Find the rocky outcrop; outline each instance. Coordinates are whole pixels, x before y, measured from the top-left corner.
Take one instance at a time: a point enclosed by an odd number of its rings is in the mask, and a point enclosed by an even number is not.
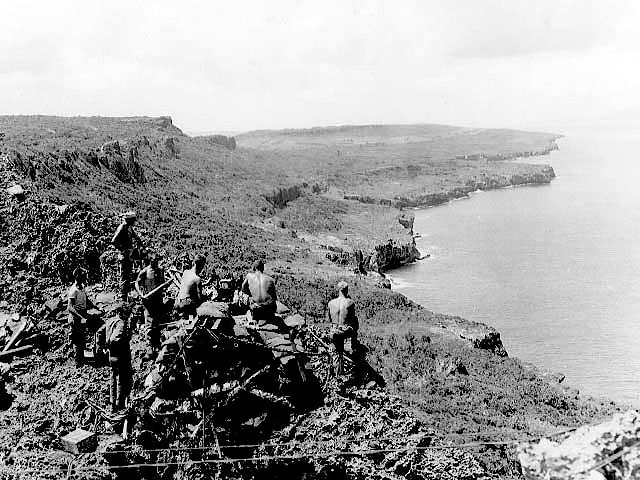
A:
[[[571,478],[575,480],[593,480],[597,479],[618,480],[627,480],[640,478],[640,415],[637,411],[632,410],[614,416],[609,421],[596,425],[582,427],[558,440],[543,439],[536,443],[526,443],[518,446],[518,456],[524,476],[529,480],[557,480]]]
[[[275,208],[284,208],[288,202],[292,201],[300,197],[302,193],[302,189],[297,185],[292,185],[294,186],[285,187],[277,189],[270,193],[265,195],[265,199]]]
[[[147,138],[132,143],[132,145],[121,145],[119,141],[108,142],[102,145],[100,152],[102,155],[97,158],[98,164],[102,163],[118,177],[122,181],[126,183],[141,183],[145,182],[144,170],[139,161],[140,153],[140,148],[149,146]]]
[[[415,215],[412,213],[405,212],[401,212],[398,216],[398,222],[413,235],[413,228],[415,219]]]
[[[393,240],[389,240],[386,244],[376,246],[365,264],[367,270],[381,272],[402,266],[420,259],[420,254],[413,240],[411,242],[400,244]]]
[[[310,184],[306,182],[302,182],[304,183],[277,188],[270,192],[265,194],[264,197],[274,208],[281,209],[287,206],[288,203],[297,199],[305,193],[316,194],[326,191],[327,187],[318,183]]]
[[[72,183],[83,182],[96,173],[96,169],[109,172],[124,183],[138,184],[147,182],[147,168],[153,159],[163,158],[176,159],[179,153],[178,139],[174,137],[166,137],[151,139],[145,136],[122,140],[114,140],[106,142],[99,148],[77,149],[65,149],[54,151],[33,150],[25,148],[11,150],[5,153],[4,160],[10,168],[34,181],[41,180],[53,182]]]
[[[439,327],[459,338],[468,341],[475,348],[491,351],[499,356],[508,357],[507,352],[501,340],[500,333],[494,328],[485,324],[464,319],[460,317],[436,314],[432,322]]]
[[[388,270],[402,266],[420,259],[421,256],[413,238],[406,243],[400,243],[390,239],[387,243],[375,246],[373,250],[367,251],[360,249],[349,251],[339,247],[324,245],[320,245],[325,249],[329,250],[326,254],[326,258],[337,265],[347,266],[351,265],[357,273],[365,274],[369,271],[381,273]]]
[[[236,142],[235,137],[231,136],[217,135],[209,135],[205,137],[206,141],[213,144],[220,145],[230,150],[236,150]]]

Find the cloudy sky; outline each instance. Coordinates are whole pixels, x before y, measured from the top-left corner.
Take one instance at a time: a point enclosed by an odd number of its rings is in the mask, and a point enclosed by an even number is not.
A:
[[[229,1],[26,0],[4,3],[0,21],[0,114],[117,115],[170,115],[184,131],[236,131],[252,129],[364,123],[445,123],[465,125],[556,129],[575,123],[634,117],[640,110],[640,1],[502,0],[401,0]]]

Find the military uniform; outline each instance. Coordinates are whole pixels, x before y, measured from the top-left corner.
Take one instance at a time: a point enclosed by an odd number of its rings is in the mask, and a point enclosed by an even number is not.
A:
[[[162,292],[158,292],[143,301],[144,308],[145,330],[149,349],[153,351],[158,350],[160,346],[160,324],[166,313]],[[150,264],[138,273],[137,282],[145,294],[147,294],[163,284],[165,280],[164,270],[160,268],[153,268]]]
[[[69,312],[68,321],[70,328],[70,341],[74,354],[74,358],[77,364],[81,364],[84,359],[85,340],[84,329],[81,318]],[[83,288],[76,283],[74,283],[69,290],[68,295],[68,300],[77,312],[85,316],[87,312],[87,295]]]
[[[130,345],[130,329],[127,320],[117,315],[107,320],[106,325],[106,340],[109,351],[109,362],[111,369],[110,397],[112,412],[120,411],[126,406],[126,402],[132,387],[132,369]]]
[[[124,220],[117,229],[112,240],[113,245],[119,250],[119,263],[120,289],[122,301],[127,301],[128,294],[131,289],[131,277],[133,265],[132,256],[134,246],[134,242],[141,243],[139,238],[132,225],[128,223]],[[135,218],[135,214],[129,212],[125,218]]]

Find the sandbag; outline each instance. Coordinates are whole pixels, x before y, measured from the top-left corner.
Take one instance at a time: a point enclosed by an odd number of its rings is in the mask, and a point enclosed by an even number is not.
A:
[[[225,318],[230,316],[230,312],[228,304],[222,302],[218,302],[206,301],[201,304],[197,309],[197,314],[199,318],[213,318],[211,319]]]

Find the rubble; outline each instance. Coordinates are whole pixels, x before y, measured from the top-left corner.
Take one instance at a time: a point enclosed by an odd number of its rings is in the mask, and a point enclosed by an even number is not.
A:
[[[41,345],[42,336],[34,323],[28,319],[24,319],[18,314],[9,315],[0,313],[0,362],[11,362],[14,356],[28,354],[37,346]]]
[[[593,480],[597,478],[605,478],[609,480],[629,480],[637,478],[640,474],[640,414],[634,410],[614,415],[610,420],[597,425],[581,427],[558,441],[543,439],[536,443],[524,443],[518,447],[518,456],[523,473],[528,480],[557,480],[571,478],[578,480]]]
[[[349,479],[482,479],[491,477],[470,453],[449,444],[450,448],[438,449],[448,443],[437,440],[435,431],[412,415],[399,398],[379,389],[354,388],[342,393],[335,390],[327,397],[323,406],[298,419],[272,439],[273,446],[267,443],[259,450],[266,455],[295,455],[308,456],[317,473],[331,468],[342,470]]]

